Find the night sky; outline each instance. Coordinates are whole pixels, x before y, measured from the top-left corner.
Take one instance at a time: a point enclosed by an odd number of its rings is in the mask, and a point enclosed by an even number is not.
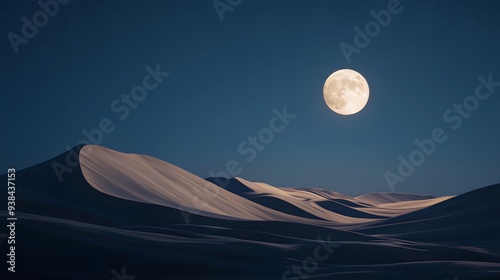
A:
[[[389,1],[220,1],[215,4],[228,9],[219,17],[213,1],[111,1],[73,1],[63,4],[33,36],[14,47],[9,40],[10,32],[22,37],[23,17],[33,22],[33,15],[42,10],[37,1],[7,1],[1,11],[2,111],[1,174],[9,167],[27,168],[56,156],[87,138],[83,132],[98,129],[103,119],[108,132],[104,133],[98,144],[120,151],[145,154],[167,161],[202,177],[227,170],[228,161],[240,177],[277,186],[326,188],[349,195],[392,191],[383,174],[388,171],[398,176],[399,155],[406,159],[418,147],[413,141],[431,138],[435,129],[442,129],[446,140],[436,146],[404,181],[394,184],[394,191],[438,195],[457,194],[500,182],[500,85],[500,32],[500,1],[400,1],[400,12],[392,15],[389,23],[347,60],[339,46],[343,42],[355,47],[355,26],[363,30],[368,22],[375,20],[371,12],[387,11]],[[370,98],[365,109],[355,115],[344,116],[333,113],[323,101],[323,83],[331,73],[342,68],[354,69],[365,77],[370,87]],[[282,112],[285,106],[288,114],[294,115],[259,151],[250,145],[248,137],[266,134],[276,111]],[[148,81],[157,84],[137,101],[124,101],[122,97],[143,84],[143,78],[158,67],[164,75]],[[482,101],[475,97],[480,75],[487,81],[490,74],[493,82],[479,90]],[[466,99],[471,110],[455,111]]]

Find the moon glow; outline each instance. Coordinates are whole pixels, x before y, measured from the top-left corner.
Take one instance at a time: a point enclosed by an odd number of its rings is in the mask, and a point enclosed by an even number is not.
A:
[[[369,98],[369,89],[367,81],[362,75],[355,71],[350,69],[341,69],[330,75],[325,82],[323,92],[325,101],[329,108],[335,112],[342,115],[351,115],[357,113],[363,109],[367,103]]]

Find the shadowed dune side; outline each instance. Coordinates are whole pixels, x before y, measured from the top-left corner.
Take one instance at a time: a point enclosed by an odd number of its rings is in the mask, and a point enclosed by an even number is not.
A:
[[[444,201],[416,211],[396,217],[375,223],[359,231],[360,232],[371,234],[381,234],[389,236],[397,236],[404,239],[425,242],[438,242],[442,244],[448,244],[478,246],[500,254],[500,209],[500,184],[479,189],[448,199]]]
[[[314,215],[284,200],[282,200],[273,196],[267,195],[254,195],[256,196],[247,197],[247,199],[254,202],[272,209],[285,213],[295,216],[300,217],[314,219],[322,219]],[[338,214],[343,214],[342,212]],[[343,215],[346,216],[348,215]]]
[[[386,217],[377,215],[366,212],[360,211],[355,208],[350,207],[346,206],[343,204],[336,201],[330,200],[326,200],[324,201],[320,201],[316,202],[319,206],[329,211],[341,214],[347,216],[359,218],[374,219],[383,219],[388,217]]]
[[[491,207],[497,207],[500,203],[499,196],[500,198],[500,184],[498,184],[479,189],[447,199],[439,203],[431,205],[425,208],[403,215],[396,217],[377,223],[376,226],[381,226],[400,223],[405,223],[413,221],[428,220],[434,219],[438,217],[448,217],[459,214],[464,212],[463,209],[470,211],[477,209],[482,209],[485,211],[485,215],[476,217],[478,221],[491,220],[500,220],[499,216],[494,213],[487,213],[485,210]]]
[[[363,208],[370,207],[370,205],[360,202],[353,202],[352,200],[342,199],[332,199],[330,200],[335,201],[346,206],[354,208]]]
[[[410,242],[387,239],[342,231],[285,222],[229,221],[241,225],[244,229],[194,225],[175,226],[163,228],[109,227],[56,218],[21,213],[18,217],[24,221],[18,228],[25,254],[18,265],[19,275],[56,279],[100,279],[109,274],[110,270],[125,267],[130,274],[148,279],[182,278],[195,279],[281,279],[284,272],[297,265],[301,266],[304,258],[313,256],[316,248],[324,248],[316,239],[332,241],[333,249],[332,255],[318,264],[318,269],[309,276],[313,279],[361,279],[434,279],[438,275],[456,275],[460,273],[461,279],[484,279],[500,273],[500,266],[497,256],[467,248],[453,248],[432,244]],[[6,216],[5,211],[0,211],[0,216]]]
[[[243,194],[253,194],[255,190],[253,190],[242,183],[235,178],[215,177],[212,177],[204,179],[220,187],[225,189],[230,192],[243,196],[245,195]]]

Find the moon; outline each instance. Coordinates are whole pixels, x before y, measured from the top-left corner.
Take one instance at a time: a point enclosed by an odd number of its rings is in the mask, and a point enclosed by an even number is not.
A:
[[[369,98],[369,87],[365,78],[359,73],[350,69],[343,69],[336,71],[328,77],[324,84],[323,93],[325,101],[329,108],[335,112],[342,115],[351,115],[357,113],[363,109],[367,103]]]

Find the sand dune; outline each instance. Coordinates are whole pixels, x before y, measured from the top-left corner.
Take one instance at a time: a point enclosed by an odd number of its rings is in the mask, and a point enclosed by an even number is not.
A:
[[[111,270],[126,267],[129,274],[145,279],[292,279],[299,274],[285,274],[294,268],[309,265],[303,261],[314,257],[318,248],[335,248],[326,259],[315,259],[317,267],[306,273],[308,279],[452,279],[500,279],[500,220],[497,215],[500,211],[500,184],[453,197],[434,197],[411,194],[379,193],[351,197],[328,190],[301,188],[282,188],[238,178],[224,179],[211,178],[203,179],[171,164],[148,156],[122,153],[98,146],[83,146],[74,149],[54,159],[17,173],[19,188],[16,199],[19,204],[17,234],[20,241],[18,275],[24,279],[112,279]],[[80,165],[60,183],[52,172],[51,162],[64,160],[70,152],[79,155]],[[5,218],[8,214],[0,209],[0,217]],[[5,199],[5,193],[0,193],[0,199]]]
[[[396,193],[390,193],[384,192],[386,193],[374,193],[362,195],[355,198],[358,201],[373,205],[406,201],[410,201],[427,200],[436,198],[432,196],[427,196],[414,194]]]
[[[282,214],[244,199],[186,171],[168,163],[151,157],[141,155],[120,153],[100,146],[86,146],[81,149],[80,164],[85,179],[97,190],[107,194],[124,199],[176,208],[182,205],[186,211],[200,213],[217,218],[222,217],[229,219],[272,220],[278,219]]]
[[[302,222],[327,225],[324,221],[328,221],[338,225],[357,224],[370,222],[374,219],[388,217],[407,212],[408,207],[391,208],[375,210],[370,208],[354,209],[331,199],[344,199],[356,204],[357,200],[345,196],[305,189],[279,188],[263,183],[253,182],[240,178],[235,178],[224,183],[226,188],[221,187],[166,162],[150,157],[142,155],[120,153],[100,146],[86,146],[81,149],[80,164],[85,179],[98,191],[124,199],[176,208],[180,207],[187,211],[214,218],[253,220],[268,220]],[[418,202],[411,209],[418,209]],[[313,221],[305,221],[301,219],[313,219]],[[333,209],[333,204],[338,205]],[[428,202],[422,206],[428,206]]]

